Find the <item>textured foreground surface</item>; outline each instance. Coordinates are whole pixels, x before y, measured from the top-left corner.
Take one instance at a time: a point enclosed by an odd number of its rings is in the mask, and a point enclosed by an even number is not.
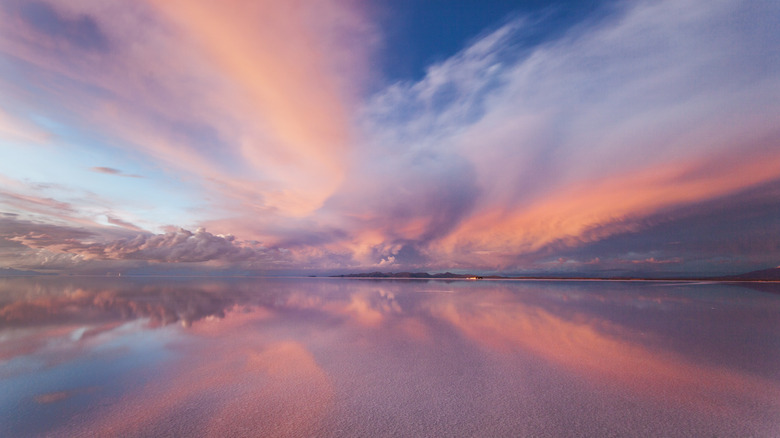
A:
[[[118,279],[53,277],[0,279],[0,436],[528,436],[780,436],[780,293],[722,284],[575,282],[351,280],[323,279]]]

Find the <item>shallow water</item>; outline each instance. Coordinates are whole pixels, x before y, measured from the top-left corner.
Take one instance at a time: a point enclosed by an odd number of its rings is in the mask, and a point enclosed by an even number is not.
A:
[[[780,436],[780,294],[770,286],[644,282],[452,281],[339,279],[211,279],[37,277],[0,279],[0,436],[513,436],[557,437],[574,436]]]

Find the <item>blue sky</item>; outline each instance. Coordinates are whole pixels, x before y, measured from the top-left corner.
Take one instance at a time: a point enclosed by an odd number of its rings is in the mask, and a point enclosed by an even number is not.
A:
[[[384,35],[380,62],[384,76],[388,81],[421,80],[430,65],[441,62],[460,51],[471,42],[495,30],[515,18],[527,17],[532,21],[516,44],[528,48],[559,36],[572,26],[608,14],[615,6],[616,2],[576,1],[522,1],[500,0],[487,2],[471,0],[446,1],[442,0],[424,1],[402,0],[382,3],[376,9]]]

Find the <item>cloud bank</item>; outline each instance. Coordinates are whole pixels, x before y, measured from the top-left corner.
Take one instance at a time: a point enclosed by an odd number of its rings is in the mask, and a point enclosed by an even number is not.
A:
[[[88,269],[97,261],[118,261],[129,262],[122,264],[106,264],[97,266],[117,272],[158,265],[197,264],[209,269],[227,266],[261,269],[270,264],[279,262],[284,258],[256,242],[238,241],[233,235],[215,235],[201,228],[193,232],[182,228],[161,234],[134,233],[126,228],[119,231],[95,229],[76,228],[33,223],[7,218],[0,220],[4,230],[0,237],[4,243],[0,246],[0,250],[7,249],[16,253],[18,259],[16,266],[26,268],[65,269],[81,270]]]

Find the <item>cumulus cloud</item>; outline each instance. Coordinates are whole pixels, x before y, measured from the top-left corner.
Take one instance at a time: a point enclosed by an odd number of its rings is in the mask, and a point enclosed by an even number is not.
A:
[[[110,260],[139,260],[170,263],[187,262],[228,261],[234,262],[252,260],[262,254],[256,247],[243,246],[232,236],[213,235],[201,228],[194,232],[183,229],[162,234],[139,234],[133,238],[106,242],[87,242],[70,236],[64,239],[47,234],[30,232],[24,235],[9,238],[28,247],[46,249],[50,251],[77,254],[87,259]]]
[[[0,235],[0,250],[8,246],[10,254],[3,254],[3,259],[8,259],[11,253],[16,253],[15,260],[6,260],[7,264],[20,267],[38,267],[56,269],[99,267],[110,270],[109,265],[98,264],[107,261],[130,261],[160,263],[213,263],[264,268],[263,264],[281,260],[279,254],[255,242],[238,241],[233,235],[215,235],[201,228],[194,232],[184,229],[180,229],[160,234],[138,233],[127,227],[117,229],[81,228],[38,223],[3,217],[0,221],[2,228]]]

